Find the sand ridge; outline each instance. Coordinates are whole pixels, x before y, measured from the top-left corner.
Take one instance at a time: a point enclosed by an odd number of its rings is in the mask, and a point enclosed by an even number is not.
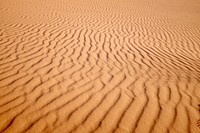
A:
[[[200,101],[200,9],[200,2],[197,0],[171,0],[167,1],[161,0],[44,0],[33,1],[35,0],[6,1],[0,0],[0,132],[10,133],[19,132],[56,132],[66,132],[87,133],[91,132],[102,133],[108,133],[112,132],[121,133],[163,133],[167,132],[174,133],[196,133],[200,132],[200,114],[198,105]]]

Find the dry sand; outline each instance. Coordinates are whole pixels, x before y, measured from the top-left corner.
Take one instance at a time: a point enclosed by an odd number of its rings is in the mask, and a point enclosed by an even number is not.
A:
[[[37,133],[42,132],[47,132],[60,133],[64,132],[85,133],[93,132],[98,133],[127,133],[131,132],[140,133],[196,133],[200,132],[200,117],[198,104],[200,103],[200,0],[0,0],[0,132],[12,133],[23,132]]]

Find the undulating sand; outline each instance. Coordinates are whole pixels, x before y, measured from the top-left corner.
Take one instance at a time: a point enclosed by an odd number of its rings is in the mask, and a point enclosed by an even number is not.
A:
[[[93,132],[98,133],[131,133],[200,133],[200,112],[198,104],[200,104],[200,0],[0,0],[0,132],[11,133],[27,132],[30,133],[48,132],[57,133],[89,133]]]

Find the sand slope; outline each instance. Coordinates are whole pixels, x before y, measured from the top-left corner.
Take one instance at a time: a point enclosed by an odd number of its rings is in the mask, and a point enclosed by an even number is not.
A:
[[[140,133],[196,133],[200,132],[200,117],[198,104],[200,103],[200,0],[5,0],[7,1],[0,0],[0,132],[10,133],[25,132],[35,133],[44,132],[48,132],[59,133],[63,132],[86,133],[92,132],[99,133],[127,133],[131,132]]]

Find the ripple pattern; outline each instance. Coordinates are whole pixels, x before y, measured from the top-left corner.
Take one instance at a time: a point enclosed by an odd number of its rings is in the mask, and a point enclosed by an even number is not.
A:
[[[99,133],[179,133],[198,133],[200,130],[200,117],[198,105],[200,101],[200,8],[200,1],[178,0],[170,0],[168,1],[160,0],[65,0],[54,1],[54,0],[35,0],[6,1],[0,0],[0,105],[0,132],[11,133],[27,132],[32,133],[46,132],[57,133],[65,132],[68,133],[88,133],[92,132]]]

